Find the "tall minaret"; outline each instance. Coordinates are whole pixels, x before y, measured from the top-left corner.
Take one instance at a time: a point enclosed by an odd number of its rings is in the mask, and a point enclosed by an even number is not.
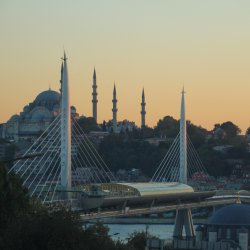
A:
[[[116,87],[114,83],[113,96],[113,101],[112,99],[113,105],[113,110],[112,108],[113,116],[113,132],[116,133],[117,133],[117,110],[118,112],[117,106],[116,91]]]
[[[145,127],[146,123],[145,125],[145,117],[146,113],[145,106],[146,106],[145,99],[144,89],[143,87],[142,95],[141,110],[141,128]]]
[[[186,184],[187,184],[187,142],[186,127],[185,108],[185,100],[184,93],[185,95],[184,88],[183,86],[181,104],[180,123],[180,167],[179,178],[179,182]]]
[[[63,61],[61,65],[61,69],[60,82],[60,93],[62,96],[62,84],[63,70]]]
[[[64,57],[62,58],[63,62],[62,85],[61,111],[61,174],[60,172],[61,180],[61,184],[62,188],[66,189],[70,189],[71,187],[71,115],[70,104],[69,91],[68,76],[67,61],[66,54],[64,51]]]
[[[96,77],[96,73],[94,68],[93,79],[93,84],[92,86],[93,90],[92,94],[93,100],[92,98],[93,112],[93,117],[97,123],[97,102],[98,104],[97,95],[97,90]]]

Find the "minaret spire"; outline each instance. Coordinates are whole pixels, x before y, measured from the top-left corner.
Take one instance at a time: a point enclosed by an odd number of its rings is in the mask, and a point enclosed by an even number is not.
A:
[[[116,133],[117,133],[117,110],[118,112],[117,106],[116,91],[116,87],[114,83],[113,96],[113,101],[112,99],[113,105],[113,110],[112,108],[113,116],[113,132]]]
[[[180,122],[180,168],[179,181],[182,183],[187,184],[187,140],[186,127],[185,108],[185,95],[184,86],[183,86],[181,102]]]
[[[60,81],[60,93],[62,96],[62,84],[63,70],[63,63],[62,61],[61,68]]]
[[[71,187],[71,115],[70,104],[69,91],[68,76],[67,61],[66,54],[64,51],[63,63],[62,70],[63,68],[62,77],[62,88],[61,109],[61,174],[60,172],[61,178],[61,184],[62,188],[66,189],[70,189]]]
[[[94,69],[93,78],[93,82],[92,89],[93,87],[92,98],[92,107],[93,117],[97,123],[97,104],[98,102],[97,97],[98,93],[97,95],[97,89],[96,74],[95,67]]]
[[[144,89],[143,87],[142,95],[141,110],[141,128],[145,127],[146,123],[145,125],[145,118],[146,114],[145,105],[146,107],[145,98]]]

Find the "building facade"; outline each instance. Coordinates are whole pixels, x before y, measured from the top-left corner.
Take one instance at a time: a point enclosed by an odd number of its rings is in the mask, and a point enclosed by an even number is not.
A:
[[[32,139],[37,138],[40,134],[46,130],[46,129],[56,117],[60,114],[61,94],[53,90],[49,89],[38,94],[34,101],[25,106],[20,114],[16,114],[11,117],[6,123],[0,125],[0,137],[4,139],[18,141],[24,139]],[[78,115],[75,108],[75,107],[71,106],[71,112],[77,119]]]

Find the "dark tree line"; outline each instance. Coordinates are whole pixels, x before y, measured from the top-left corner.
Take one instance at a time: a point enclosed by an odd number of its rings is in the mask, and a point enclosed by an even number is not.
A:
[[[138,168],[142,170],[144,174],[148,176],[152,176],[156,169],[158,165],[164,156],[169,144],[161,144],[161,146],[157,147],[154,146],[145,141],[128,138],[122,135],[110,135],[103,140],[100,145],[99,151],[104,160],[111,169],[111,170],[115,171],[119,169],[124,169],[128,170],[134,168]]]
[[[136,129],[131,132],[120,134],[119,135],[113,134],[105,138],[101,143],[99,147],[99,151],[105,161],[112,170],[116,171],[119,169],[127,169],[137,168],[141,170],[144,174],[150,178],[156,170],[161,161],[167,152],[173,141],[179,132],[179,121],[170,116],[166,116],[158,122],[156,127],[152,129],[147,127],[140,129]],[[231,122],[225,122],[221,124],[215,124],[213,131],[208,131],[200,126],[196,126],[189,121],[187,121],[187,132],[203,163],[210,175],[215,176],[230,176],[233,167],[226,160],[230,158],[235,159],[243,158],[246,164],[250,161],[250,156],[247,149],[247,144],[245,138],[240,135],[241,130],[236,125]],[[217,146],[229,145],[233,146],[226,152],[220,152],[213,149]],[[158,145],[153,145],[148,142],[148,138],[160,138],[165,139]]]
[[[79,222],[79,215],[62,207],[56,210],[52,210],[45,207],[38,202],[30,199],[27,189],[24,188],[19,177],[13,174],[8,174],[4,164],[0,162],[0,250],[12,250],[16,249],[21,250],[95,250],[99,249],[106,250],[141,250],[145,249],[146,240],[145,233],[135,233],[130,237],[128,242],[124,243],[120,241],[113,241],[109,233],[109,229],[100,222],[85,228]]]

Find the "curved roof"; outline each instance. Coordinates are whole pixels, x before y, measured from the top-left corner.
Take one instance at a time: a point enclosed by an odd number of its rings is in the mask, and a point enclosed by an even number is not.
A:
[[[165,182],[160,183],[156,182],[150,182],[146,183],[118,183],[121,185],[129,187],[134,189],[137,190],[140,196],[156,195],[176,193],[189,193],[194,192],[193,188],[185,184],[180,183],[176,182]]]
[[[38,112],[34,112],[32,115],[31,120],[34,122],[40,122],[45,120],[49,120],[53,117],[52,116],[49,112],[45,112],[39,111]]]
[[[14,115],[10,118],[10,121],[17,121],[19,119],[19,115],[16,114]]]
[[[59,102],[60,100],[60,94],[58,92],[51,90],[46,90],[48,91],[44,91],[39,94],[38,95],[35,100],[35,102]]]
[[[215,212],[215,214],[211,217],[210,218],[207,223],[209,225],[233,225],[250,226],[250,205],[240,204],[234,204],[232,205],[226,206],[222,208]]]

